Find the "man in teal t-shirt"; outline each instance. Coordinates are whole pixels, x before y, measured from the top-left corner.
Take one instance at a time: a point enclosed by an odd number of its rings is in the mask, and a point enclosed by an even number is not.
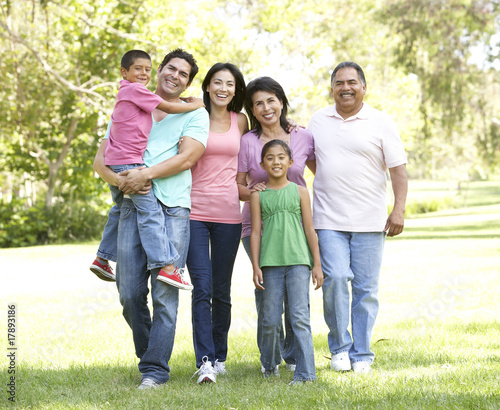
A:
[[[158,110],[153,111],[153,124],[144,158],[147,168],[129,170],[117,175],[104,164],[105,140],[100,146],[93,167],[103,180],[118,187],[126,194],[149,191],[149,181],[153,181],[155,194],[162,205],[165,221],[164,229],[180,256],[175,265],[180,268],[184,268],[189,242],[189,222],[191,179],[190,169],[203,154],[208,139],[209,119],[206,109],[201,109],[181,114],[167,114]],[[178,288],[168,285],[157,280],[159,269],[147,270],[145,255],[141,245],[137,224],[137,214],[130,199],[124,199],[119,216],[117,249],[117,285],[124,316],[132,331],[136,354],[140,358],[139,369],[142,375],[140,389],[152,388],[167,382],[170,370],[168,363],[173,349],[178,305]],[[180,96],[187,88],[199,70],[192,55],[180,49],[176,49],[165,56],[158,69],[156,93],[167,101],[180,102]],[[147,304],[148,282],[151,276],[151,293],[154,309],[153,320]],[[180,137],[182,142],[179,148]]]

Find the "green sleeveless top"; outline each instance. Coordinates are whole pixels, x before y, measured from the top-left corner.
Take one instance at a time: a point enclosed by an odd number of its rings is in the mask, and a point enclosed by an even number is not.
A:
[[[274,190],[267,188],[259,193],[263,226],[260,257],[260,267],[273,266],[282,266],[307,265],[312,270],[312,259],[301,222],[301,214],[300,197],[297,185],[291,181],[286,187],[278,190]]]

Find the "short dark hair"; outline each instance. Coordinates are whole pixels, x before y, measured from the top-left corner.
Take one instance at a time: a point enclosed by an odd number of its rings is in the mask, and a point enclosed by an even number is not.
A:
[[[263,162],[265,156],[269,150],[271,148],[275,146],[279,145],[284,149],[286,154],[288,155],[290,159],[293,159],[291,150],[289,146],[285,141],[278,139],[274,139],[269,141],[263,146],[261,153],[261,162]]]
[[[239,69],[234,64],[228,63],[220,63],[220,62],[213,65],[208,71],[202,84],[203,98],[206,109],[210,114],[211,107],[210,103],[211,103],[209,94],[206,90],[210,83],[212,78],[217,72],[225,70],[229,71],[233,76],[235,80],[235,94],[232,100],[227,106],[227,110],[238,113],[242,110],[246,92],[246,87],[243,75]]]
[[[331,76],[331,81],[332,87],[336,73],[341,69],[346,68],[353,68],[357,71],[359,79],[364,87],[366,84],[365,76],[363,71],[361,67],[357,64],[348,60],[337,65],[334,70]]]
[[[253,106],[253,102],[252,99],[254,94],[259,91],[265,91],[274,94],[283,105],[283,107],[280,118],[280,126],[286,131],[288,126],[287,115],[289,103],[283,89],[279,83],[270,77],[260,77],[253,80],[247,85],[247,89],[245,101],[245,110],[250,120],[251,128],[256,130],[259,138],[262,132],[262,127],[253,114],[252,110]]]
[[[121,62],[121,67],[126,69],[127,71],[129,70],[131,65],[138,59],[147,59],[151,62],[151,58],[150,56],[147,52],[140,50],[130,50],[125,53],[122,57]]]
[[[189,74],[189,78],[188,85],[190,84],[198,72],[199,69],[196,61],[193,55],[184,50],[180,48],[176,48],[168,53],[164,58],[160,65],[160,72],[167,63],[174,58],[178,58],[183,59],[189,63],[191,67],[190,73]]]

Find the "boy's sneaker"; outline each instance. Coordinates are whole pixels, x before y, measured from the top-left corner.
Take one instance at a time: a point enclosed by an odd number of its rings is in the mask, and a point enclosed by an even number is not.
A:
[[[279,365],[275,365],[277,366],[272,370],[266,370],[262,365],[261,370],[262,374],[263,372],[263,377],[266,378],[268,378],[272,376],[279,377],[280,377],[279,369]]]
[[[292,372],[295,372],[296,368],[296,364],[286,363],[286,369]]]
[[[105,264],[102,263],[96,258],[92,264],[91,263],[90,269],[93,273],[101,279],[105,281],[116,281],[116,278],[114,273],[109,263],[105,263]]]
[[[223,375],[227,374],[227,372],[225,366],[225,362],[220,362],[217,360],[216,360],[213,367],[216,374],[216,375],[220,375],[223,374]]]
[[[197,372],[195,372],[195,374],[199,374],[197,382],[198,384],[207,383],[216,383],[216,374],[214,369],[210,361],[208,361],[208,357],[204,356],[202,360],[203,362],[201,366]]]
[[[351,363],[349,357],[349,355],[347,351],[332,355],[331,360],[331,368],[335,371],[339,372],[350,371],[351,369]]]
[[[352,370],[356,373],[369,373],[371,370],[371,363],[366,361],[359,361],[357,362],[353,362],[352,365]]]
[[[171,273],[167,273],[162,269],[159,273],[157,279],[163,282],[184,290],[192,290],[193,286],[190,282],[184,279],[182,269],[176,268]]]

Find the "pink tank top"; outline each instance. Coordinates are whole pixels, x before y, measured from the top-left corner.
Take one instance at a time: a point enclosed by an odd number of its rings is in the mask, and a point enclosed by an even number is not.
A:
[[[190,219],[199,221],[236,224],[242,222],[238,190],[236,180],[241,135],[238,127],[237,114],[231,111],[231,123],[230,128],[227,132],[220,134],[210,131],[205,152],[192,169],[191,211]]]

